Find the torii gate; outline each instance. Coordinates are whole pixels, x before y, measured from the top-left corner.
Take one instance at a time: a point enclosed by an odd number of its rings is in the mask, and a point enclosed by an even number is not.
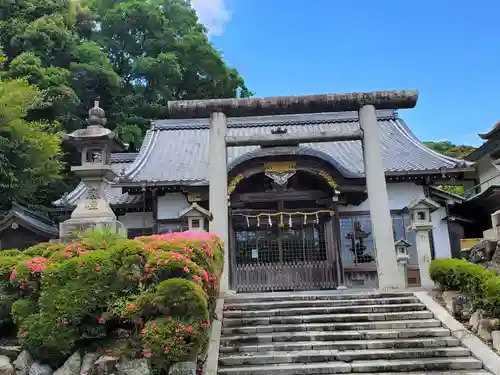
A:
[[[211,125],[209,147],[209,205],[214,217],[209,229],[220,236],[225,243],[224,270],[221,280],[221,293],[229,292],[228,206],[227,147],[258,145],[273,145],[278,146],[283,144],[346,141],[351,140],[361,140],[363,144],[363,155],[373,237],[376,250],[376,258],[379,288],[384,289],[392,289],[405,288],[406,282],[398,273],[392,223],[384,171],[381,155],[380,134],[376,113],[376,109],[395,109],[414,108],[418,99],[418,90],[400,90],[394,91],[359,92],[355,93],[263,98],[177,101],[169,102],[168,106],[171,118],[180,118],[184,119],[209,117]],[[257,116],[342,111],[358,111],[361,130],[349,131],[335,131],[301,134],[275,134],[251,137],[243,136],[233,137],[227,135],[227,117]]]

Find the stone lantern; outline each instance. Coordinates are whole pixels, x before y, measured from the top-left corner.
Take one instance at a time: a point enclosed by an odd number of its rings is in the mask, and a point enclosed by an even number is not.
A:
[[[398,272],[400,276],[405,282],[407,284],[408,277],[407,272],[407,265],[409,260],[409,256],[408,249],[412,245],[404,239],[402,239],[395,242],[396,257],[398,265]]]
[[[214,218],[211,212],[198,205],[197,203],[192,203],[192,205],[179,213],[179,218],[186,220],[187,218],[188,227],[188,231],[199,232],[203,232],[207,231],[205,223],[207,219],[210,221]]]
[[[99,103],[95,102],[94,107],[90,109],[86,128],[76,130],[63,136],[64,141],[74,146],[81,155],[81,165],[72,166],[71,170],[79,177],[86,187],[85,197],[79,201],[69,220],[60,224],[61,241],[70,241],[73,237],[72,233],[95,228],[107,228],[114,232],[124,232],[125,230],[110,207],[105,195],[105,189],[109,182],[114,180],[117,176],[110,163],[111,153],[117,151],[123,151],[125,147],[118,139],[114,132],[104,127],[106,123],[105,111],[99,107]]]
[[[428,198],[422,197],[411,202],[407,207],[410,215],[410,224],[408,229],[416,233],[416,246],[418,257],[418,262],[421,282],[421,286],[426,289],[431,289],[436,287],[430,277],[429,272],[430,263],[432,259],[431,252],[430,236],[429,232],[433,229],[433,225],[431,221],[431,213],[440,208],[439,204]]]

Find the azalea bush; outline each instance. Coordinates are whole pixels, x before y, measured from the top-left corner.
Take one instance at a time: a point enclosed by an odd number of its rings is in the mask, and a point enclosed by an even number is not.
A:
[[[161,372],[166,371],[171,363],[196,357],[207,340],[211,317],[219,290],[219,280],[223,266],[223,247],[219,238],[213,234],[188,232],[142,237],[130,240],[102,231],[85,232],[75,243],[67,245],[39,244],[23,252],[13,251],[0,252],[0,329],[8,325],[14,326],[20,343],[39,360],[57,367],[77,349],[98,347],[107,352],[134,357],[143,356],[151,359],[152,366]]]

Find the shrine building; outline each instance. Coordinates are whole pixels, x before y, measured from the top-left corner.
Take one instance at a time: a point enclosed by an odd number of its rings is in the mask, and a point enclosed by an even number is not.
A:
[[[394,276],[396,264],[395,242],[407,244],[409,257],[406,283],[413,286],[420,283],[416,233],[410,230],[409,204],[421,198],[427,198],[438,204],[431,212],[430,246],[432,258],[449,258],[457,251],[448,219],[448,205],[457,197],[439,190],[436,186],[474,178],[473,163],[444,156],[426,147],[413,133],[397,110],[415,107],[418,95],[416,90],[253,99],[234,99],[170,102],[168,119],[153,121],[138,153],[126,153],[118,148],[99,163],[109,163],[116,177],[104,180],[104,197],[130,237],[190,230],[209,230],[221,236],[226,242],[225,270],[222,288],[239,292],[320,289],[329,289],[339,287],[396,287],[402,282]],[[54,203],[63,222],[81,201],[96,199],[83,181],[76,189]],[[104,111],[98,107],[92,115],[104,117]]]

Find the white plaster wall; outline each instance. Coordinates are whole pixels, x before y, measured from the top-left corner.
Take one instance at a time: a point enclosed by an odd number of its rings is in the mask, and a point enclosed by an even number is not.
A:
[[[445,207],[441,207],[441,208],[431,214],[431,219],[433,226],[434,224],[433,234],[435,258],[451,258],[451,247],[448,228],[448,224],[447,220],[442,220],[447,216]]]
[[[387,185],[389,200],[389,206],[390,210],[398,210],[403,209],[413,200],[419,197],[423,197],[424,195],[423,187],[419,186],[412,182],[402,182],[400,183],[388,183]],[[368,211],[369,211],[369,201],[368,199],[358,206],[352,205],[338,207],[339,212]]]
[[[477,170],[479,178],[481,184],[481,190],[483,191],[492,185],[496,184],[500,184],[500,170],[492,164],[493,160],[489,157],[480,161],[477,165]]]
[[[154,224],[153,213],[151,212],[133,212],[131,213],[127,213],[123,216],[119,216],[118,219],[127,229],[148,228],[152,228]]]
[[[168,193],[164,196],[158,197],[157,215],[159,220],[174,219],[179,219],[179,213],[190,206],[187,199],[183,193]]]

